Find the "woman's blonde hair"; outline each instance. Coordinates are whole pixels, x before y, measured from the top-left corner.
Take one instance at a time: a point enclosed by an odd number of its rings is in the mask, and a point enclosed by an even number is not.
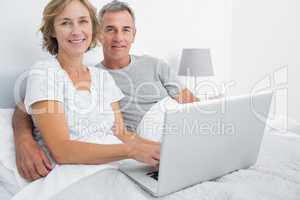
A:
[[[48,50],[50,54],[55,55],[59,54],[58,53],[58,44],[57,39],[53,36],[55,33],[54,25],[54,21],[57,16],[62,13],[65,7],[74,0],[51,0],[46,6],[44,9],[43,13],[43,17],[42,24],[40,30],[43,35],[43,48]],[[95,47],[97,43],[98,27],[98,23],[96,11],[95,7],[87,0],[76,0],[83,4],[88,10],[89,12],[92,24],[92,31],[93,31],[91,44],[90,45],[88,49]]]

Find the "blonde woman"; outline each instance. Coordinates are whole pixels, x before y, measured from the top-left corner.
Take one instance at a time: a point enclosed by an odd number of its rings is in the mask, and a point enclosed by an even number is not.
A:
[[[160,147],[158,143],[146,140],[126,131],[124,127],[122,116],[119,110],[119,102],[123,95],[108,72],[93,67],[85,66],[83,62],[84,53],[95,45],[97,33],[97,21],[94,7],[86,0],[51,0],[44,9],[41,31],[43,35],[43,46],[53,55],[53,59],[36,63],[31,69],[28,78],[25,102],[26,111],[32,115],[33,121],[38,131],[34,134],[40,144],[48,150],[51,158],[58,164],[48,175],[43,183],[60,189],[80,178],[110,166],[117,166],[110,162],[131,158],[154,166],[159,163]],[[27,187],[15,199],[29,197],[26,192],[39,188],[42,181],[38,180]],[[20,167],[19,171],[23,177],[31,174],[26,174],[25,170]],[[88,164],[78,166],[71,165],[63,166],[63,164]],[[45,197],[50,194],[51,190],[44,192]],[[80,174],[74,175],[77,166]],[[111,163],[107,165],[99,165],[99,164]],[[62,178],[58,183],[57,178]],[[52,179],[56,182],[54,186]]]

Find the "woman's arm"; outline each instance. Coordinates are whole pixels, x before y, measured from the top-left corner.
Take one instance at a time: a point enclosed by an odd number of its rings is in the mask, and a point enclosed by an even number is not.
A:
[[[150,162],[155,163],[159,162],[160,156],[160,143],[142,138],[135,133],[126,130],[126,129],[121,111],[120,110],[119,102],[115,102],[111,104],[111,105],[115,115],[115,120],[114,133],[119,139],[125,143],[130,144],[131,150],[130,152],[134,154],[137,156],[141,156],[135,154],[139,153],[143,155],[144,152],[144,156],[149,157],[150,161]]]
[[[124,144],[104,145],[88,143],[77,141],[72,141],[69,134],[64,112],[63,106],[61,103],[54,101],[42,101],[33,104],[32,107],[34,120],[37,126],[40,131],[45,142],[48,148],[56,162],[60,164],[100,164],[122,159],[128,158],[128,147]],[[34,114],[36,110],[45,110],[39,114]]]
[[[114,133],[119,139],[125,143],[130,141],[133,140],[137,140],[142,143],[155,145],[160,146],[160,143],[158,142],[153,141],[145,139],[141,137],[135,133],[127,130],[125,127],[125,126],[122,114],[120,110],[119,102],[115,102],[111,104],[115,115],[115,120]]]
[[[70,140],[68,129],[62,104],[55,101],[41,101],[32,105],[33,115],[34,120],[48,148],[56,162],[60,164],[100,164],[123,159],[131,158],[153,165],[157,164],[157,162],[153,162],[150,158],[151,153],[135,152],[137,146],[141,146],[138,144],[127,143],[121,144],[114,144],[108,145],[96,144]],[[34,114],[34,111],[43,109],[45,111],[39,114]]]

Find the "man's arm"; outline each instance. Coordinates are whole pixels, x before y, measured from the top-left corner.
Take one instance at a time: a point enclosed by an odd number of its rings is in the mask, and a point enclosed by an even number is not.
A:
[[[23,139],[31,139],[33,140],[32,134],[33,128],[33,124],[30,116],[25,112],[24,111],[24,104],[21,104],[20,102],[20,104],[16,106],[13,116],[12,121],[12,127],[13,125],[15,143],[17,143]]]
[[[12,124],[14,132],[14,138],[16,150],[16,164],[19,172],[21,176],[30,181],[32,181],[47,175],[51,170],[51,164],[49,160],[44,152],[33,138],[32,133],[33,129],[33,125],[31,117],[24,111],[25,109],[23,104],[19,104],[16,108],[13,115]]]
[[[181,104],[187,103],[191,103],[197,101],[199,101],[199,99],[193,95],[193,93],[184,86],[173,71],[172,71],[170,66],[166,63],[162,61],[161,60],[158,66],[159,68],[159,77],[163,86],[164,86],[170,97],[171,97]]]

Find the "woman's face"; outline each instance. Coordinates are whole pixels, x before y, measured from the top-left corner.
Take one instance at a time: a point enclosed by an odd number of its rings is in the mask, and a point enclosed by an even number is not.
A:
[[[66,54],[70,56],[82,56],[89,47],[91,43],[93,30],[92,25],[91,18],[88,10],[83,4],[78,1],[73,1],[66,6],[62,13],[55,18],[54,23],[54,27],[55,33],[54,37],[57,39],[58,45],[58,54]]]

